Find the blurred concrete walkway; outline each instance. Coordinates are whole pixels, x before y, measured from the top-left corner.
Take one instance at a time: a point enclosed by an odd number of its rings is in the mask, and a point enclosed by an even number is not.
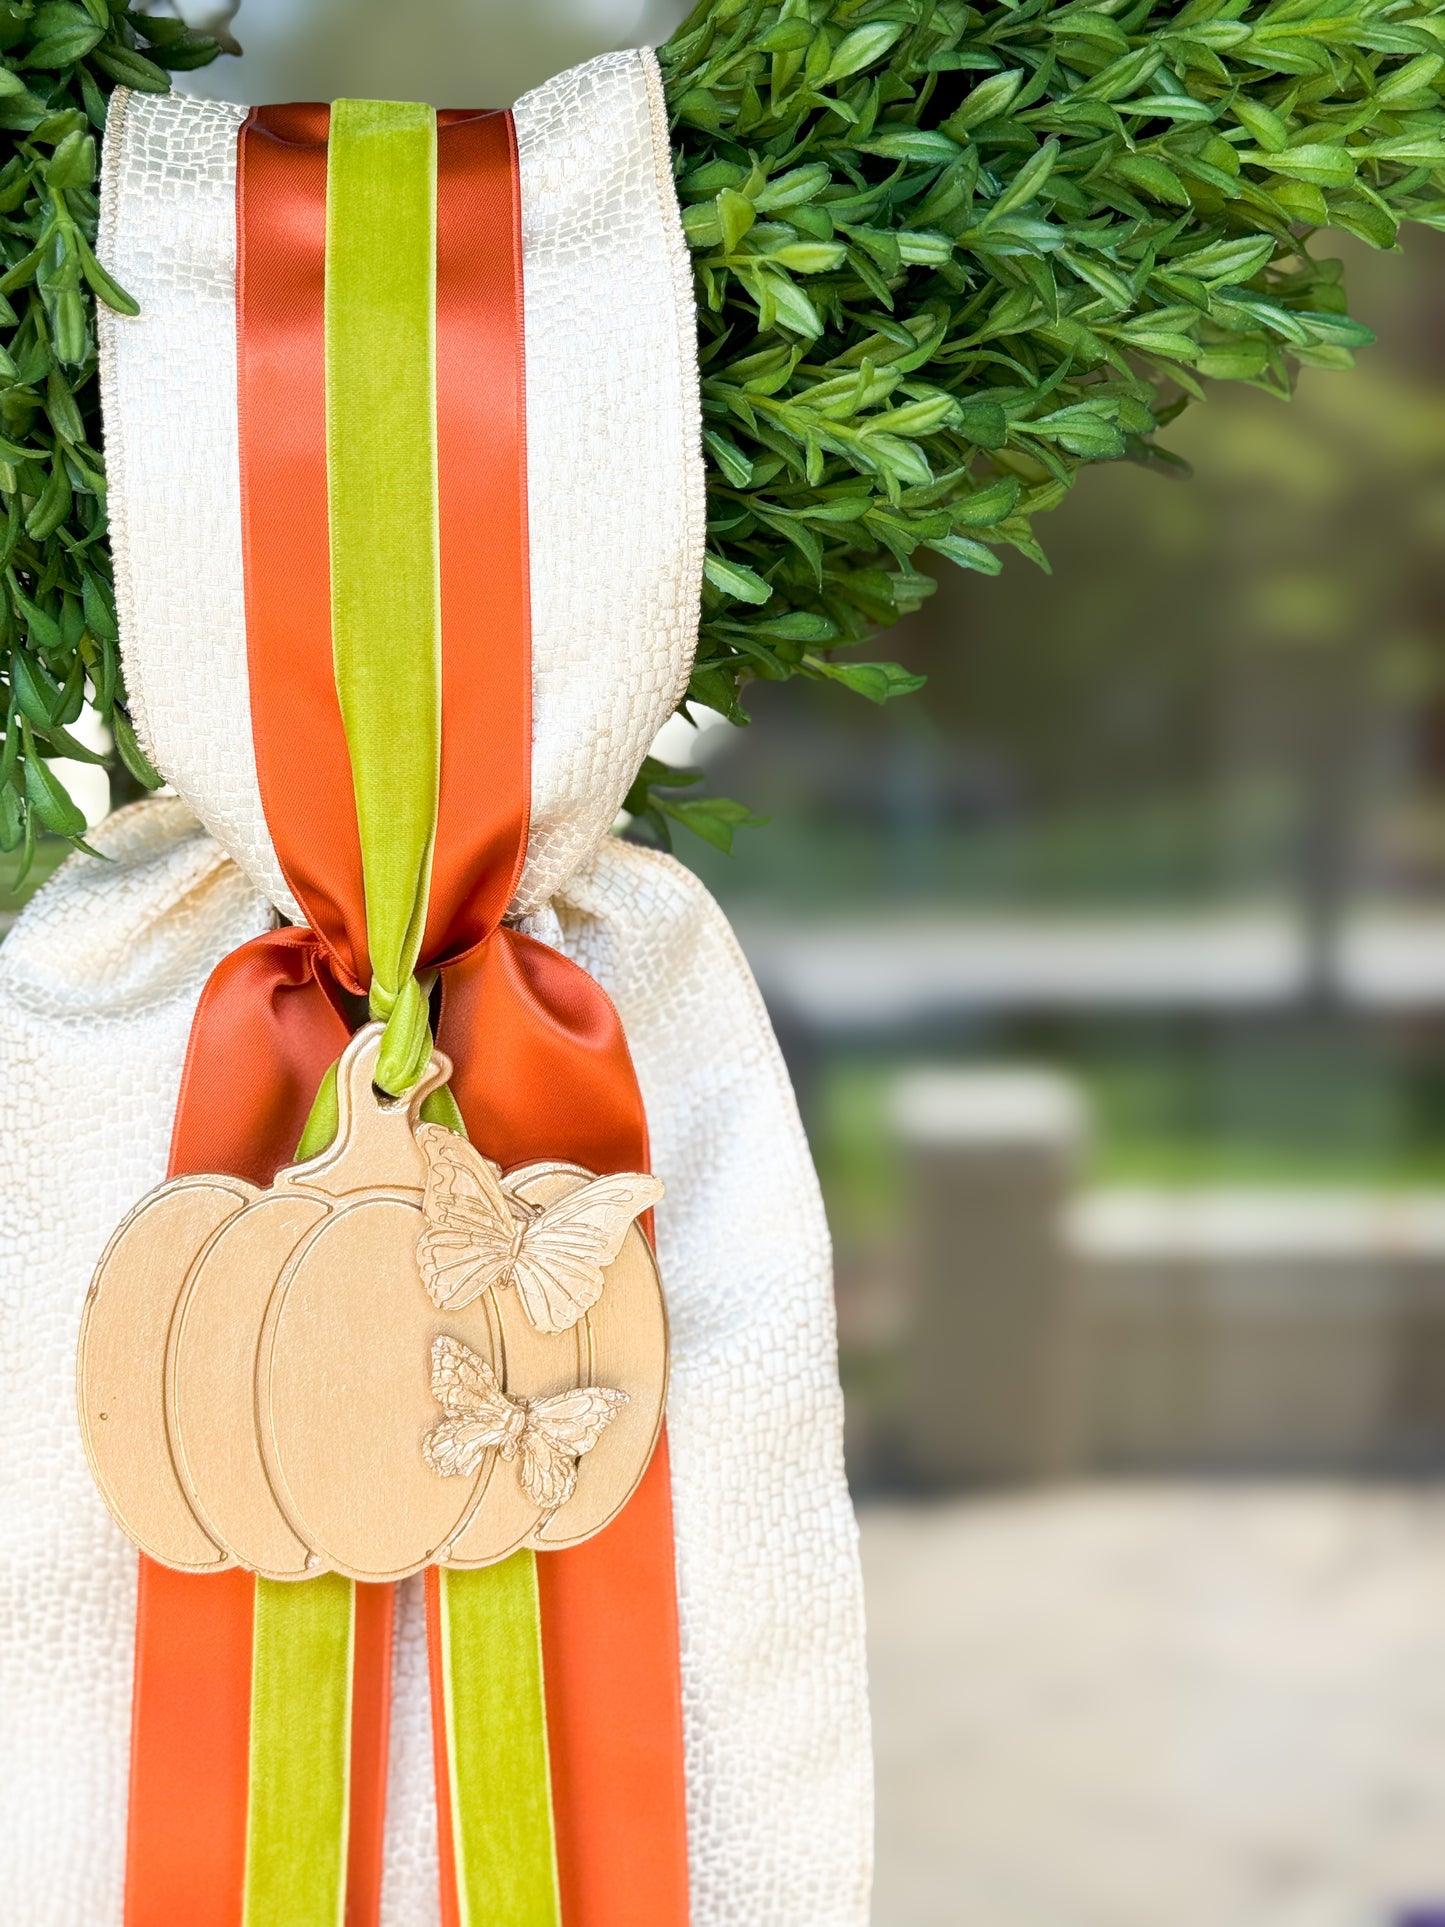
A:
[[[1237,909],[1222,905],[1195,915],[924,915],[820,920],[768,918],[739,909],[737,931],[769,1003],[821,1029],[888,1029],[983,1010],[1272,1010],[1298,1003],[1315,978],[1309,931],[1286,911]],[[1378,911],[1349,916],[1325,960],[1324,974],[1346,1003],[1363,1008],[1438,1010],[1445,997],[1445,918]]]
[[[1030,1498],[870,1505],[862,1513],[879,1775],[879,1855],[875,1927],[1395,1927],[1410,1905],[1445,1904],[1445,1488],[1166,1485],[1082,1487]]]

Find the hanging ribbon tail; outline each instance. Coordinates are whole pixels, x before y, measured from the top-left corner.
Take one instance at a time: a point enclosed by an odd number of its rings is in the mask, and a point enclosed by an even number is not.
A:
[[[170,1927],[182,1920],[204,1927],[237,1927],[242,1918],[247,1837],[254,1581],[244,1572],[199,1576],[173,1572],[141,1556],[137,1596],[125,1906],[125,1927]]]
[[[530,1927],[561,1927],[560,1904],[548,1748],[536,1557],[524,1550],[495,1565],[474,1571],[428,1570],[425,1581],[437,1773],[442,1927],[486,1927],[490,1922],[523,1921]]]
[[[312,1616],[299,1639],[288,1631],[285,1612],[257,1612],[257,1582],[242,1572],[202,1575],[172,1572],[142,1557],[137,1614],[126,1898],[126,1927],[240,1927],[297,1927],[314,1916],[296,1910],[286,1873],[293,1862],[307,1867],[308,1891],[315,1892],[315,1842],[294,1839],[294,1821],[320,1821],[323,1853],[337,1854],[328,1885],[346,1903],[346,1927],[374,1927],[380,1908],[393,1612],[391,1587],[345,1588],[342,1699],[330,1731],[306,1752],[266,1747],[267,1772],[252,1773],[258,1738],[287,1723],[299,1673],[325,1680],[335,1634]],[[319,1084],[348,1041],[349,1030],[328,962],[311,932],[291,929],[264,933],[222,959],[206,981],[192,1026],[173,1132],[169,1177],[221,1169],[263,1187],[293,1156]],[[341,1826],[327,1824],[328,1804],[348,1816]]]
[[[540,1555],[538,1566],[552,1792],[564,1921],[587,1927],[680,1926],[689,1918],[679,1641],[668,1463],[665,1433],[639,1486],[605,1530],[582,1546]],[[593,978],[558,951],[506,926],[484,947],[445,972],[439,1042],[457,1064],[451,1084],[471,1136],[507,1167],[546,1157],[567,1159],[599,1174],[649,1168],[647,1119],[618,1012]],[[479,1919],[531,1918],[494,1909]]]

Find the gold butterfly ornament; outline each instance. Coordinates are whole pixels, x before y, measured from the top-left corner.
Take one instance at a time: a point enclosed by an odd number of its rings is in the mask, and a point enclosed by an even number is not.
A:
[[[432,1346],[432,1392],[447,1417],[424,1438],[423,1453],[430,1468],[443,1477],[470,1476],[478,1470],[487,1449],[496,1449],[504,1461],[518,1460],[521,1486],[536,1505],[550,1512],[565,1504],[575,1491],[578,1460],[592,1449],[621,1406],[630,1402],[625,1391],[590,1385],[548,1397],[512,1399],[502,1390],[492,1366],[459,1340],[441,1334]]]
[[[464,1138],[440,1125],[422,1124],[416,1133],[429,1167],[423,1208],[426,1226],[417,1250],[423,1283],[438,1309],[461,1310],[489,1289],[514,1288],[534,1329],[555,1334],[570,1330],[601,1296],[606,1268],[617,1258],[632,1223],[663,1196],[663,1185],[651,1175],[628,1172],[594,1179],[558,1202],[538,1209],[522,1201],[499,1168]]]

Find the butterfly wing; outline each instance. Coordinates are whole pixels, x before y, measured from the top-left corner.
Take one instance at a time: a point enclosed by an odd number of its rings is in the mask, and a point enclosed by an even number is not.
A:
[[[423,1204],[425,1227],[418,1245],[418,1261],[424,1285],[437,1308],[461,1309],[494,1284],[505,1282],[513,1262],[518,1220],[501,1186],[498,1170],[462,1136],[439,1125],[421,1124],[416,1135],[427,1161],[427,1179]]]
[[[587,1387],[531,1402],[520,1444],[520,1479],[526,1494],[540,1507],[551,1512],[566,1503],[575,1489],[578,1459],[591,1450],[620,1407],[629,1402],[627,1393],[607,1387]]]
[[[525,1227],[511,1273],[529,1320],[538,1331],[553,1333],[570,1329],[601,1296],[605,1268],[616,1259],[632,1222],[664,1194],[661,1182],[648,1174],[624,1173],[592,1180],[573,1194],[546,1208]]]
[[[490,1364],[461,1342],[444,1335],[436,1337],[432,1349],[432,1393],[448,1417],[423,1438],[422,1451],[428,1467],[441,1476],[469,1476],[477,1470],[485,1450],[503,1444],[513,1425],[516,1407],[502,1390]]]
[[[519,1474],[522,1486],[528,1497],[542,1510],[552,1512],[565,1503],[576,1489],[577,1461],[536,1432],[523,1434],[519,1456]]]

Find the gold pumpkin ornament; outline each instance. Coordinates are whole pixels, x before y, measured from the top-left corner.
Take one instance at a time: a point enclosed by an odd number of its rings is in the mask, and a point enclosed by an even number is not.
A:
[[[78,1412],[92,1474],[115,1519],[141,1549],[166,1566],[198,1572],[238,1566],[274,1579],[299,1579],[330,1570],[364,1581],[394,1580],[432,1563],[462,1568],[491,1564],[523,1546],[561,1549],[593,1536],[621,1510],[647,1468],[660,1428],[667,1386],[667,1319],[656,1261],[637,1220],[662,1195],[659,1181],[639,1173],[598,1178],[574,1164],[541,1162],[504,1172],[461,1136],[420,1119],[421,1102],[451,1074],[441,1054],[405,1099],[385,1098],[372,1083],[382,1029],[374,1023],[356,1034],[338,1065],[338,1131],[325,1152],[281,1171],[267,1190],[221,1174],[178,1177],[146,1195],[116,1230],[97,1267],[83,1312],[78,1365]]]

